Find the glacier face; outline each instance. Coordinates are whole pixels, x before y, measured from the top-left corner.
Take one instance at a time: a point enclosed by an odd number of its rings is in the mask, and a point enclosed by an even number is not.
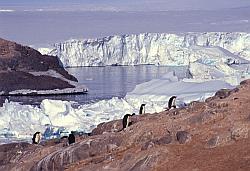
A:
[[[187,65],[198,62],[198,63],[213,66],[219,64],[242,63],[247,62],[243,59],[250,61],[250,33],[236,32],[206,32],[204,33],[181,33],[177,34],[159,33],[147,33],[117,36],[112,36],[96,39],[74,40],[70,40],[60,43],[55,44],[53,49],[48,53],[51,55],[57,55],[65,67],[82,66],[94,66],[117,65],[133,65],[144,64],[167,65]]]

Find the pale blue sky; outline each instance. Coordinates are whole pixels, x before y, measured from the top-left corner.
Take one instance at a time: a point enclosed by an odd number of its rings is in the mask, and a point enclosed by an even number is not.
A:
[[[113,35],[130,34],[149,32],[157,32],[161,33],[165,32],[195,32],[218,31],[250,31],[250,0],[0,0],[0,37],[28,45],[41,46],[54,43],[72,38],[95,38]]]

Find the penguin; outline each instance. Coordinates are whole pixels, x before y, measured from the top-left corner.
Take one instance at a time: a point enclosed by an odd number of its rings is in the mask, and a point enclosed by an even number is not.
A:
[[[147,104],[141,104],[140,111],[139,109],[139,114],[145,114],[145,105]]]
[[[33,144],[39,144],[42,137],[41,133],[40,132],[36,132],[33,136],[32,141]]]
[[[75,143],[75,136],[71,131],[71,134],[69,134],[68,141],[69,145],[73,143]]]
[[[169,110],[175,108],[176,108],[176,103],[175,102],[177,97],[175,96],[173,96],[169,99],[168,104],[168,108]]]
[[[133,115],[129,114],[124,115],[123,120],[123,126],[122,130],[123,130],[131,125],[132,123],[130,119],[131,116],[135,115],[135,113],[131,114]]]

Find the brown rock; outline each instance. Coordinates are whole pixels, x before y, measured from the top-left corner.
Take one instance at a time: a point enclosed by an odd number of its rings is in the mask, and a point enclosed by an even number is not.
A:
[[[209,148],[213,148],[217,146],[219,143],[218,144],[219,140],[219,136],[215,136],[215,137],[210,138],[207,143],[207,145]]]
[[[191,135],[186,131],[178,131],[176,134],[176,138],[179,143],[182,144],[183,144],[191,140]]]
[[[153,169],[153,165],[155,165],[157,160],[157,157],[150,155],[148,156],[147,156],[140,160],[136,163],[135,164],[131,169],[128,170],[132,171],[146,171],[151,170]]]
[[[155,145],[153,141],[149,141],[144,144],[143,145],[141,149],[142,150],[147,150],[153,147],[155,146],[153,145]]]
[[[249,127],[250,126],[246,125],[247,126],[241,125],[241,127],[235,127],[237,128],[233,127],[231,130],[231,138],[236,141],[243,138],[248,138],[249,131]]]
[[[222,89],[216,92],[215,97],[217,97],[221,99],[228,97],[230,94],[230,90],[228,89]]]
[[[147,131],[145,132],[144,132],[140,135],[138,136],[137,141],[138,143],[145,142],[146,142],[153,139],[154,135],[153,137],[153,132],[151,131]]]
[[[169,144],[172,142],[172,137],[169,133],[168,135],[164,136],[154,142],[158,145]]]

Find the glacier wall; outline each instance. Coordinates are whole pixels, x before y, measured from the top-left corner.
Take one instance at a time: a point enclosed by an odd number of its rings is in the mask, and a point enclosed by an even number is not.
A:
[[[167,65],[186,65],[197,62],[207,65],[213,65],[219,63],[233,63],[244,62],[243,59],[250,60],[250,33],[236,32],[207,32],[205,33],[182,33],[178,34],[158,33],[148,33],[117,36],[112,36],[96,39],[74,40],[70,40],[60,43],[55,44],[49,53],[51,55],[57,55],[65,67],[82,66],[94,66],[117,65],[133,65],[144,64]]]

